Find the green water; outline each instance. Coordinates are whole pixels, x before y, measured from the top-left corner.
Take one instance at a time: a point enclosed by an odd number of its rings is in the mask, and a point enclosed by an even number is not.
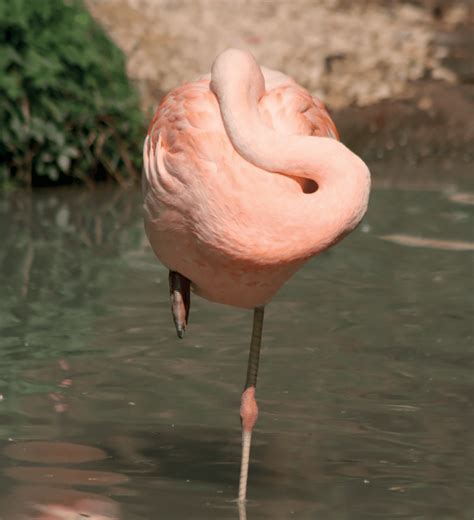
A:
[[[184,341],[177,340],[169,311],[167,271],[154,260],[142,231],[139,192],[55,190],[0,198],[0,511],[0,520],[30,519],[221,520],[240,518],[235,503],[239,467],[240,433],[238,409],[245,374],[252,313],[193,299],[189,331]],[[333,250],[313,260],[286,285],[267,309],[258,390],[260,417],[256,427],[249,480],[248,520],[271,519],[327,520],[408,519],[445,520],[474,519],[473,252],[452,250],[443,243],[413,247],[380,239],[390,233],[473,244],[474,205],[453,201],[449,190],[374,189],[368,215],[361,227]],[[78,461],[56,457],[61,441],[100,449],[104,456]],[[29,452],[30,441],[43,441],[40,459]]]

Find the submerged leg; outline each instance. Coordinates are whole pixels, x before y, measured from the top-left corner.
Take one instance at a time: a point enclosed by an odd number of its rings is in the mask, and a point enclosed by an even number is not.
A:
[[[171,309],[178,337],[183,339],[188,320],[190,305],[190,280],[179,273],[174,271],[169,271],[169,281],[171,305]]]
[[[258,416],[258,409],[255,397],[256,384],[258,371],[264,312],[264,307],[258,307],[254,309],[254,316],[246,382],[242,396],[240,411],[242,430],[242,452],[238,499],[239,503],[244,503],[246,499],[248,473],[252,431]]]

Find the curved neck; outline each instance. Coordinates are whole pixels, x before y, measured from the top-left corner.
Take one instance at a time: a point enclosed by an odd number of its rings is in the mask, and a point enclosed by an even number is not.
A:
[[[340,142],[332,138],[324,137],[279,134],[264,124],[259,114],[258,103],[265,93],[265,82],[260,68],[251,54],[240,50],[230,49],[218,56],[213,66],[210,88],[217,97],[225,129],[234,148],[245,160],[266,171],[307,178],[317,182],[318,190],[313,194],[304,196],[298,205],[299,209],[291,213],[296,220],[301,215],[302,223],[313,217],[317,219],[321,235],[308,255],[314,254],[332,244],[356,227],[366,211],[370,186],[370,174],[364,162]]]

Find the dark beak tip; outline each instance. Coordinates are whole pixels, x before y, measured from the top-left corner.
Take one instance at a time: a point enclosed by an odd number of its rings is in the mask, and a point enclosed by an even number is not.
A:
[[[176,331],[177,329],[177,334],[178,338],[183,339],[185,334],[185,329],[183,328],[177,328]]]

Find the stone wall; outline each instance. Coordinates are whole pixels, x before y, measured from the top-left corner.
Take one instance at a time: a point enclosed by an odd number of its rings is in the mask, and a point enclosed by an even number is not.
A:
[[[456,74],[442,63],[448,53],[447,44],[436,37],[440,26],[455,27],[468,16],[468,6],[461,3],[447,4],[441,23],[433,2],[423,2],[419,5],[405,2],[378,2],[321,0],[317,2],[310,0],[267,1],[261,0],[87,0],[89,8],[127,55],[129,76],[138,83],[144,106],[154,105],[161,95],[178,84],[208,71],[216,54],[230,46],[250,49],[261,64],[284,71],[324,100],[330,107],[341,108],[350,105],[364,106],[385,99],[410,95],[410,84],[418,79],[430,77],[456,83]]]

